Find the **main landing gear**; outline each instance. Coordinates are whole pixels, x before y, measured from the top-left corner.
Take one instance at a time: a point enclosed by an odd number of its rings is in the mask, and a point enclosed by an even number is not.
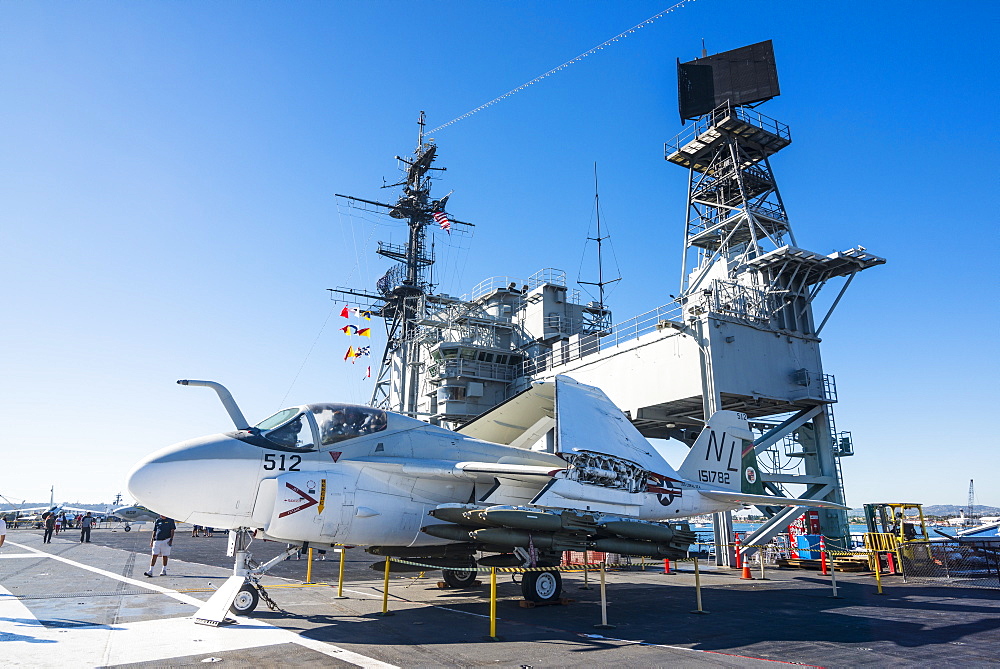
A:
[[[522,594],[526,600],[538,603],[548,603],[556,601],[560,598],[562,586],[561,576],[558,571],[529,571],[523,573],[521,582]]]
[[[458,588],[467,588],[471,587],[476,583],[477,577],[477,572],[473,570],[468,571],[464,571],[445,569],[443,572],[443,580],[449,587]],[[475,568],[475,562],[470,566]]]

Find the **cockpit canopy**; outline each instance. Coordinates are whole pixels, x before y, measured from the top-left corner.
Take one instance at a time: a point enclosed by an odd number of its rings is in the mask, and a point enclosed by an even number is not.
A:
[[[360,405],[340,404],[313,404],[284,409],[258,423],[254,429],[269,442],[282,449],[302,451],[316,450],[318,444],[328,446],[354,437],[371,434],[385,430],[388,425],[388,413],[382,410]]]

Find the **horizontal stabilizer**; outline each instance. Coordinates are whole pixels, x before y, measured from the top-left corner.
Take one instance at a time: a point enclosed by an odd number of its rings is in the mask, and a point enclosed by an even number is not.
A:
[[[697,490],[701,495],[714,500],[728,503],[769,506],[802,506],[848,510],[850,507],[828,501],[820,500],[779,497],[775,496],[743,493],[732,491],[713,491]]]

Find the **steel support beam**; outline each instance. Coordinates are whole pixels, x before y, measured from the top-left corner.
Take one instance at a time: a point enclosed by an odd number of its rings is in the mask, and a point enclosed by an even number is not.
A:
[[[759,528],[748,535],[744,543],[748,547],[741,550],[741,554],[746,557],[752,556],[758,549],[750,546],[756,546],[766,543],[785,530],[790,523],[794,521],[807,511],[808,507],[793,506],[785,508],[767,521]],[[814,486],[798,499],[821,499],[831,491],[835,489],[835,485]]]
[[[757,455],[776,443],[785,436],[801,426],[816,416],[823,410],[823,406],[821,405],[808,409],[802,410],[769,431],[760,438],[754,442],[754,450]]]

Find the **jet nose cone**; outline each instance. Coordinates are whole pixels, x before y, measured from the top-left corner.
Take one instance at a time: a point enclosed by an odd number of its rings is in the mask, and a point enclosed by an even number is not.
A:
[[[252,511],[261,456],[260,449],[223,434],[216,434],[179,443],[155,452],[135,465],[128,476],[127,487],[131,495],[140,503],[153,511],[180,521],[222,527],[238,526]]]

